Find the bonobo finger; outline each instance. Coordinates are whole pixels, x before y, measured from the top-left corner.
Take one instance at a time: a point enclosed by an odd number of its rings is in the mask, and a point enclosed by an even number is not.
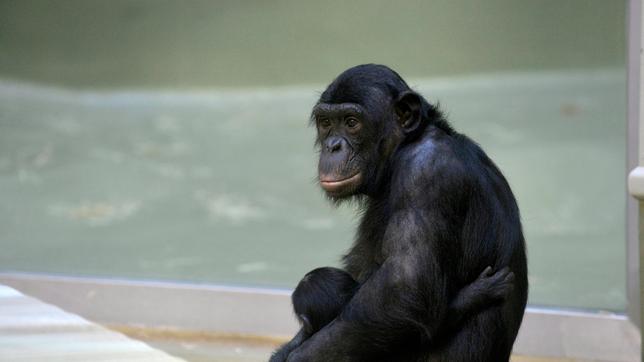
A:
[[[515,279],[515,274],[513,272],[509,272],[509,274],[505,277],[504,281],[508,283],[513,283]]]
[[[510,270],[510,268],[506,266],[499,270],[498,270],[496,274],[500,277],[501,277],[505,278],[509,273],[513,273]]]
[[[493,271],[491,266],[487,266],[483,271],[480,276],[481,277],[488,277],[493,274]]]

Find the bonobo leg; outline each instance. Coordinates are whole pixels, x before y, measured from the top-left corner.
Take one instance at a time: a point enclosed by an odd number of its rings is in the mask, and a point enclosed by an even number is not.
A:
[[[474,282],[464,287],[451,302],[445,324],[441,329],[441,334],[452,334],[460,327],[466,319],[488,308],[501,303],[512,291],[514,279],[514,274],[506,267],[494,273],[491,267],[487,267]],[[307,339],[310,337],[311,333],[302,328],[292,340],[282,346],[274,352],[269,362],[282,362],[287,360],[289,354]],[[436,361],[453,361],[448,359],[440,359]],[[446,352],[447,357],[453,355],[451,352]]]
[[[514,329],[503,324],[512,323],[504,318],[508,304],[501,303],[511,296],[514,285],[514,274],[506,267],[493,274],[492,269],[488,266],[475,281],[462,289],[450,304],[448,317],[445,324],[440,331],[441,337],[434,341],[431,345],[429,354],[425,360],[431,362],[508,362],[515,336],[510,331]]]
[[[475,315],[463,322],[459,329],[450,334],[448,338],[440,339],[430,346],[430,351],[423,361],[432,362],[509,362],[514,336],[511,328],[507,327],[506,315],[502,306],[493,306]]]

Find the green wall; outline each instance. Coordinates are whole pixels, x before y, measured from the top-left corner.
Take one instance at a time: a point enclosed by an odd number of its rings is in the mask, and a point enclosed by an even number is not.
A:
[[[86,87],[107,86],[223,86],[280,85],[329,82],[330,78],[349,66],[366,62],[386,63],[409,77],[421,77],[515,70],[573,69],[624,65],[625,39],[625,2],[601,0],[555,0],[521,1],[514,0],[354,1],[333,0],[329,1],[210,1],[122,0],[100,1],[72,0],[60,1],[2,0],[0,4],[0,76]]]

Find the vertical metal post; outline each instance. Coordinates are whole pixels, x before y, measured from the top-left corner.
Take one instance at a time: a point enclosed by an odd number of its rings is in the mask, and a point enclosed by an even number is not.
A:
[[[640,76],[642,40],[642,21],[643,17],[641,0],[629,0],[627,11],[627,38],[628,42],[627,55],[627,100],[628,104],[627,115],[628,119],[627,138],[627,170],[632,170],[638,166],[639,156],[639,145],[640,109],[641,103],[640,92],[641,80]],[[644,277],[640,274],[639,265],[643,260],[639,250],[644,251],[640,246],[639,235],[643,235],[638,228],[639,220],[639,212],[644,212],[638,208],[638,201],[628,195],[627,200],[627,218],[626,222],[627,234],[627,298],[628,302],[627,311],[629,317],[636,325],[641,327],[641,317],[643,313],[640,304],[642,298],[640,281],[644,281]]]

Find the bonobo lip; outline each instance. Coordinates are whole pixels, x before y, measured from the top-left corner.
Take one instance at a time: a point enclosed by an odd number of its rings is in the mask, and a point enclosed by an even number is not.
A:
[[[332,179],[331,176],[320,176],[320,184],[323,189],[328,192],[335,192],[349,185],[354,184],[360,181],[361,177],[361,173],[357,171],[357,173],[351,176],[344,179],[338,180]]]

